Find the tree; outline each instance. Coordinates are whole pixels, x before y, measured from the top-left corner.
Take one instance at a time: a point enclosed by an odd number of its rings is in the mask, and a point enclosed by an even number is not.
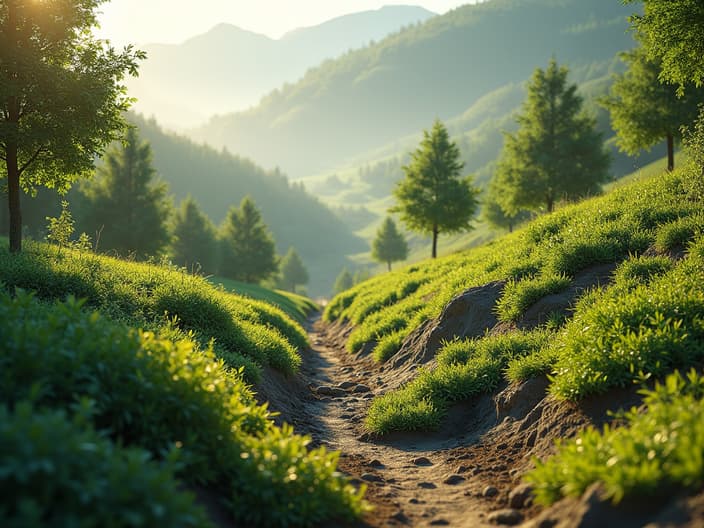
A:
[[[678,84],[680,94],[684,93],[685,84],[693,83],[698,87],[704,85],[704,3],[700,0],[644,0],[644,10],[642,15],[635,14],[631,18],[631,23],[638,33],[638,38],[644,44],[649,60],[661,64],[660,80],[664,82]],[[632,3],[636,0],[625,0]]]
[[[617,146],[630,155],[635,155],[642,149],[649,149],[664,138],[667,140],[668,170],[674,170],[674,144],[682,139],[681,127],[692,123],[697,117],[698,105],[704,101],[704,91],[693,86],[685,91],[682,96],[677,96],[677,86],[670,84],[664,84],[659,81],[660,63],[649,60],[643,46],[621,54],[622,60],[628,64],[628,70],[616,78],[609,95],[601,100],[601,104],[610,111],[612,125],[617,134]]]
[[[89,30],[97,24],[96,10],[105,0],[42,1],[32,0],[3,0],[0,4],[0,162],[0,177],[7,176],[10,250],[16,252],[21,250],[22,237],[21,190],[31,191],[38,186],[51,187],[66,191],[74,179],[91,171],[95,157],[120,135],[124,125],[123,112],[131,105],[122,81],[127,74],[137,75],[137,60],[144,58],[144,54],[129,47],[120,52],[93,38]]]
[[[560,199],[572,199],[598,192],[601,184],[607,180],[610,158],[603,145],[602,137],[595,129],[595,120],[581,112],[582,100],[577,93],[577,85],[567,85],[568,71],[566,67],[559,67],[553,58],[546,70],[536,69],[528,86],[528,96],[517,119],[520,128],[515,134],[505,133],[505,144],[497,166],[495,177],[502,192],[502,208],[511,215],[522,209],[537,210],[543,207],[549,212],[553,212],[556,201]]]
[[[246,196],[242,201],[239,208],[231,207],[221,229],[222,257],[220,269],[220,273],[226,277],[250,283],[258,283],[278,273],[278,265],[274,241],[267,227],[262,220],[261,215],[254,202],[250,197]]]
[[[353,281],[353,277],[349,270],[345,266],[337,277],[333,287],[333,293],[337,294],[341,293],[353,287],[354,283]]]
[[[387,263],[389,272],[391,269],[392,262],[401,261],[406,259],[408,255],[408,247],[405,239],[402,234],[398,230],[396,225],[390,217],[386,217],[383,223],[377,231],[376,237],[372,244],[372,257],[379,262]]]
[[[432,235],[432,258],[437,257],[437,240],[439,233],[451,233],[472,229],[471,223],[478,205],[477,196],[479,192],[472,184],[472,177],[459,178],[464,165],[460,160],[460,152],[455,143],[451,142],[446,127],[437,119],[430,132],[424,129],[421,144],[411,155],[411,160],[408,165],[402,167],[406,177],[398,183],[394,191],[398,204],[389,211],[401,213],[401,219],[409,229]]]
[[[512,233],[515,226],[531,217],[527,210],[522,210],[515,212],[507,212],[502,203],[502,192],[495,179],[492,179],[485,195],[482,201],[482,218],[492,227],[496,229],[505,229]]]
[[[175,215],[172,226],[172,234],[170,248],[170,255],[175,263],[190,270],[201,269],[207,273],[214,273],[217,266],[217,255],[216,232],[211,220],[202,212],[190,194],[181,203],[179,208]]]
[[[158,254],[164,250],[169,241],[168,219],[173,206],[167,195],[167,184],[154,179],[155,173],[151,160],[151,150],[149,144],[141,141],[135,128],[128,128],[124,143],[118,143],[109,149],[97,170],[96,179],[82,183],[81,189],[81,229],[89,233],[96,233],[96,242],[98,249],[115,251],[122,255],[133,254],[140,259]]]
[[[297,286],[307,284],[309,280],[309,276],[301,258],[295,249],[292,246],[282,260],[280,266],[281,270],[281,283],[284,288],[295,293]]]

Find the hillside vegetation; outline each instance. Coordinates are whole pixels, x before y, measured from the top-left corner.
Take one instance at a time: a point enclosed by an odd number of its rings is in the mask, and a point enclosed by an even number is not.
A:
[[[224,504],[237,521],[252,525],[284,526],[314,523],[324,519],[352,517],[364,509],[360,494],[335,472],[337,456],[323,448],[308,450],[306,437],[295,435],[289,426],[275,427],[266,407],[258,405],[245,379],[257,381],[264,366],[293,374],[300,364],[300,351],[308,346],[304,330],[283,312],[269,304],[216,289],[204,280],[179,271],[153,265],[131,263],[78,251],[41,244],[29,244],[21,255],[10,255],[6,247],[0,250],[0,277],[6,293],[0,294],[0,339],[3,343],[1,401],[13,411],[0,410],[21,434],[27,428],[53,428],[59,450],[46,443],[30,444],[45,465],[32,470],[39,482],[45,482],[53,467],[64,467],[45,493],[50,497],[71,496],[59,513],[104,525],[109,513],[138,516],[121,521],[120,526],[146,526],[164,522],[176,526],[209,526],[207,520],[174,478],[189,485],[203,487],[226,499]],[[121,495],[103,505],[98,492],[86,499],[86,483],[91,479],[110,479],[108,490],[120,489],[124,480],[139,482],[143,487],[137,495],[132,485]],[[33,502],[35,510],[3,511],[1,518],[21,524],[36,515],[51,514],[52,501]],[[96,436],[93,430],[101,432],[95,448],[104,456],[103,466],[81,464],[81,445]],[[38,496],[34,487],[12,488],[19,505]],[[14,465],[0,477],[7,484],[15,479],[23,483],[26,470]],[[20,454],[8,430],[0,428],[0,440]]]
[[[508,84],[525,81],[536,66],[544,66],[552,55],[574,70],[584,70],[581,81],[608,74],[601,65],[611,63],[616,53],[634,46],[625,19],[635,8],[604,0],[529,0],[494,0],[459,8],[393,35],[376,44],[327,62],[309,72],[298,82],[271,93],[257,106],[245,112],[219,116],[194,133],[214,145],[225,145],[259,162],[282,166],[295,178],[330,170],[347,159],[419,131],[438,117],[445,120],[461,115],[479,98]],[[522,53],[515,53],[518,42]],[[594,64],[596,72],[588,72]]]

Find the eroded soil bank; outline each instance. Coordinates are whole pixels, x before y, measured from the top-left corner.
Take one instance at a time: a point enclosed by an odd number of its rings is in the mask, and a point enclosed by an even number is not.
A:
[[[492,396],[482,396],[452,408],[441,430],[431,433],[397,434],[375,438],[365,431],[363,421],[372,398],[399,384],[398,373],[375,363],[364,353],[354,356],[345,351],[344,344],[349,328],[328,326],[313,318],[309,323],[311,349],[303,353],[303,364],[299,375],[286,378],[272,371],[266,373],[265,380],[257,389],[262,400],[269,400],[271,409],[280,413],[279,420],[293,424],[297,432],[311,435],[314,445],[324,445],[341,452],[339,467],[357,483],[367,485],[367,498],[375,508],[359,525],[372,527],[393,526],[444,526],[475,527],[503,525],[604,527],[617,526],[704,526],[704,502],[700,497],[664,497],[660,504],[625,505],[616,509],[599,499],[599,489],[592,489],[581,500],[567,500],[545,511],[533,504],[529,489],[522,481],[522,476],[531,466],[533,457],[545,457],[552,453],[555,438],[569,437],[588,424],[600,425],[610,418],[607,411],[639,404],[636,390],[622,390],[575,404],[556,401],[546,395],[547,379],[535,379],[518,386],[502,387]]]

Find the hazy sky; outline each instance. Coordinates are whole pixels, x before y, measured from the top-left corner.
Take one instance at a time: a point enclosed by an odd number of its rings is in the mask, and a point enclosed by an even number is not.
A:
[[[376,0],[112,0],[102,6],[101,29],[98,33],[101,38],[108,38],[119,45],[129,42],[139,44],[158,42],[163,43],[178,43],[192,36],[205,32],[218,23],[227,22],[245,29],[277,38],[287,31],[300,27],[314,25],[343,14],[379,8],[384,5],[393,4],[393,0],[382,1]],[[420,0],[416,2],[411,1],[405,2],[395,2],[422,6],[436,13],[444,13],[453,8],[476,0]]]

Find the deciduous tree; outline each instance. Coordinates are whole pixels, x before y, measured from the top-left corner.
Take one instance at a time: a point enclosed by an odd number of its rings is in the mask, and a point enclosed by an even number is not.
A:
[[[373,241],[372,246],[372,257],[379,262],[387,263],[390,272],[392,262],[401,261],[406,259],[408,255],[408,246],[402,233],[399,232],[395,223],[390,217],[386,217],[383,223],[377,231],[376,237]]]
[[[677,86],[660,82],[660,63],[649,60],[646,51],[642,46],[622,54],[622,59],[628,66],[628,70],[616,78],[609,95],[600,101],[610,112],[612,125],[617,134],[617,144],[621,150],[635,156],[641,149],[649,149],[665,138],[667,142],[668,170],[674,170],[674,146],[682,137],[681,128],[694,122],[698,113],[698,105],[704,102],[704,90],[688,82],[689,88],[679,97],[677,93]]]
[[[337,294],[341,293],[353,287],[354,283],[353,277],[349,270],[345,266],[337,277],[333,287],[333,292]]]
[[[97,24],[96,10],[106,0],[3,0],[0,4],[0,177],[7,177],[10,249],[14,252],[21,251],[22,223],[20,199],[21,189],[30,190],[37,186],[53,187],[65,191],[76,177],[91,172],[95,157],[120,135],[124,126],[123,113],[131,104],[122,81],[126,74],[136,75],[137,61],[145,55],[128,47],[120,52],[94,38],[89,31]]]
[[[514,214],[521,209],[538,210],[542,207],[548,212],[552,212],[558,199],[572,199],[598,192],[601,184],[607,180],[610,158],[604,147],[601,135],[595,131],[595,120],[582,112],[582,99],[577,93],[577,85],[567,83],[568,71],[567,67],[559,67],[553,58],[546,70],[536,69],[528,86],[528,95],[517,121],[520,126],[516,134],[506,133],[503,151],[498,163],[495,177],[502,192],[502,206],[507,213]]]
[[[402,168],[406,177],[397,184],[394,193],[398,203],[389,211],[400,213],[402,221],[412,230],[432,235],[432,258],[437,257],[437,240],[440,233],[451,233],[472,229],[472,220],[478,206],[477,196],[479,192],[472,184],[472,178],[468,176],[462,179],[461,174],[464,165],[460,160],[460,153],[457,145],[450,140],[447,130],[440,120],[436,120],[431,131],[423,131],[423,139],[418,147],[411,155],[411,162]]]
[[[220,269],[220,273],[226,277],[250,283],[258,283],[276,274],[279,270],[274,241],[267,227],[262,220],[261,215],[254,202],[250,197],[246,196],[242,201],[239,208],[232,206],[221,229],[220,237],[222,248],[222,257]]]
[[[642,14],[634,14],[631,18],[632,25],[638,33],[638,37],[643,43],[650,60],[661,64],[660,79],[664,82],[679,84],[680,93],[684,93],[686,84],[693,83],[698,87],[704,85],[704,3],[700,0],[643,0],[644,10]],[[638,0],[625,0],[632,3]]]

